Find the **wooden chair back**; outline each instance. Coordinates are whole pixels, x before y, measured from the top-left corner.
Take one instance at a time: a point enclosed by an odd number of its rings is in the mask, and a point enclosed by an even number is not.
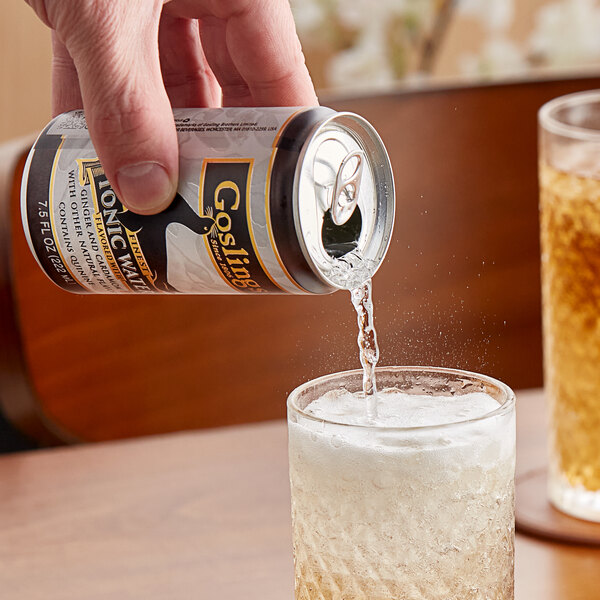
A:
[[[340,292],[325,297],[105,296],[73,296],[53,286],[39,270],[26,245],[19,217],[17,172],[10,206],[3,206],[3,269],[0,273],[3,353],[0,368],[0,397],[5,411],[18,426],[44,441],[102,440],[284,417],[286,396],[297,384],[324,373],[359,367],[356,343],[357,328],[348,293]],[[542,385],[536,137],[536,111],[553,96],[600,86],[600,79],[581,79],[394,93],[375,97],[339,99],[327,103],[337,109],[354,111],[366,117],[383,136],[394,167],[397,191],[397,223],[388,256],[374,279],[375,314],[383,364],[436,364],[479,371],[501,378],[516,389]]]

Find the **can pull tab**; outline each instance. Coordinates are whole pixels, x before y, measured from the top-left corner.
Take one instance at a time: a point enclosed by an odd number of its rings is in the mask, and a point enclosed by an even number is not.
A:
[[[358,200],[365,156],[361,150],[357,150],[348,154],[343,160],[338,170],[333,189],[333,195],[331,205],[331,213],[332,219],[335,225],[340,226],[347,222],[355,210]],[[345,173],[350,170],[350,174]]]

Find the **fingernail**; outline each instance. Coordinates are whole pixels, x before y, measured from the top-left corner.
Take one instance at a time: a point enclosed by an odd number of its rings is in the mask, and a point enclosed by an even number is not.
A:
[[[120,191],[121,199],[126,206],[135,212],[147,213],[156,212],[167,207],[175,193],[175,186],[164,167],[157,162],[144,162],[120,168],[117,173],[117,183]]]

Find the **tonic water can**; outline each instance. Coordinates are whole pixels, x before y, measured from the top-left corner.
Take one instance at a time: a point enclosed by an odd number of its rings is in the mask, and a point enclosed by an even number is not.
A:
[[[30,152],[24,172],[21,197],[23,226],[32,252],[43,271],[61,288],[78,293],[291,294],[326,294],[341,288],[351,289],[371,277],[385,257],[393,226],[395,198],[391,166],[383,143],[374,128],[360,116],[323,107],[176,109],[174,113],[180,151],[180,176],[177,194],[169,207],[157,215],[140,215],[126,210],[112,189],[90,139],[83,111],[75,111],[58,116],[43,131]]]

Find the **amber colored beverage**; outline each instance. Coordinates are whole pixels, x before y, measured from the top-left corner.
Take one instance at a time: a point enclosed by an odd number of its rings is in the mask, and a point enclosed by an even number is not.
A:
[[[552,468],[556,477],[563,478],[572,488],[596,492],[600,491],[600,180],[557,170],[543,163],[540,168],[541,204],[541,225],[546,383],[549,390],[552,458]]]

